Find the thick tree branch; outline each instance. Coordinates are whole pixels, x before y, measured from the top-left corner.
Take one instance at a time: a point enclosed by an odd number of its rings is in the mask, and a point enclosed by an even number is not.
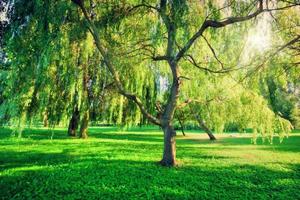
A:
[[[154,61],[161,61],[166,60],[166,61],[170,59],[169,57],[165,56],[153,56],[152,59]]]
[[[143,4],[139,4],[132,7],[128,9],[128,12],[131,12],[139,8],[146,8],[154,10],[158,10],[158,8],[144,3]]]

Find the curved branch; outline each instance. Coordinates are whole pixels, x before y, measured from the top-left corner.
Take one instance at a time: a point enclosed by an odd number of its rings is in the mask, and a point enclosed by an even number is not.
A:
[[[214,49],[208,41],[205,36],[202,35],[202,36],[210,49],[213,54],[214,57],[218,62],[221,66],[222,69],[224,69],[224,65],[221,61],[217,56]]]
[[[190,63],[199,69],[212,73],[226,73],[242,69],[244,67],[235,68],[231,67],[233,68],[225,68],[221,70],[215,70],[200,66],[196,61],[191,55],[188,55],[186,56],[190,59],[187,59]]]

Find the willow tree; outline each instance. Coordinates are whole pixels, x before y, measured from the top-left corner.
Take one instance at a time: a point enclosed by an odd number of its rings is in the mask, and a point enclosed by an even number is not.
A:
[[[86,22],[87,27],[94,38],[95,43],[101,55],[113,78],[118,92],[126,98],[135,103],[139,108],[144,116],[152,123],[161,127],[164,133],[164,144],[163,157],[160,163],[165,166],[172,166],[176,164],[175,132],[173,126],[174,114],[179,101],[180,90],[184,76],[181,71],[181,66],[185,57],[192,51],[197,51],[196,45],[200,37],[206,32],[225,27],[229,25],[244,22],[252,19],[264,13],[289,9],[299,4],[295,3],[278,1],[270,7],[269,3],[262,0],[251,2],[230,2],[223,8],[217,8],[212,6],[212,1],[207,4],[199,2],[190,2],[183,0],[178,0],[172,1],[162,0],[155,4],[155,2],[133,1],[123,2],[119,4],[112,1],[110,9],[113,19],[123,20],[120,26],[129,31],[120,33],[119,37],[126,37],[127,40],[134,40],[129,42],[133,47],[136,43],[137,51],[145,55],[145,51],[151,54],[152,61],[163,63],[155,64],[161,66],[168,67],[172,78],[168,90],[166,102],[164,102],[158,118],[149,112],[140,98],[135,94],[126,89],[123,82],[125,77],[122,76],[124,68],[128,66],[122,64],[115,52],[111,49],[106,37],[106,33],[98,26],[98,22],[104,12],[103,8],[105,3],[99,3],[99,7],[96,2],[88,4],[85,0],[72,0],[80,9]],[[130,37],[130,34],[138,36],[132,32],[140,31],[139,26],[146,28],[149,34],[153,31],[146,27],[145,24],[152,27],[148,22],[158,25],[158,43],[150,43],[151,48],[147,50],[146,45],[147,38],[143,38],[147,32],[139,32],[140,36],[136,38]],[[222,11],[229,8],[231,16],[226,16]],[[88,10],[95,10],[94,14],[90,15]],[[136,22],[130,24],[125,22],[131,21]],[[220,70],[229,71],[226,68]],[[225,19],[220,18],[225,17]]]
[[[93,45],[93,40],[86,30],[83,30],[73,25],[76,20],[76,12],[64,2],[36,1],[31,2],[25,1],[19,1],[12,4],[12,10],[8,16],[10,23],[5,34],[5,41],[3,45],[7,59],[6,65],[9,70],[1,71],[1,81],[5,82],[1,88],[1,94],[5,95],[1,103],[0,117],[6,121],[10,121],[18,129],[21,137],[22,126],[28,124],[39,123],[43,118],[46,126],[49,120],[50,126],[67,123],[68,119],[72,116],[69,124],[69,134],[74,136],[79,123],[79,112],[82,113],[82,119],[80,133],[81,138],[87,137],[87,129],[90,104],[89,97],[93,94],[97,99],[100,88],[93,88],[88,85],[90,81],[97,81],[101,86],[101,78],[103,77],[100,71],[93,73],[101,62],[98,55]]]
[[[107,76],[107,69],[93,43],[93,38],[87,29],[82,29],[77,23],[82,23],[77,16],[78,10],[69,6],[70,2],[60,1],[53,2],[49,1],[18,1],[12,3],[8,16],[10,23],[5,32],[4,46],[7,57],[7,62],[5,66],[1,64],[1,95],[0,118],[7,122],[11,122],[21,135],[23,127],[28,124],[36,124],[44,121],[45,126],[53,127],[57,125],[68,125],[68,136],[76,136],[80,125],[79,135],[82,139],[87,137],[88,125],[90,120],[99,120],[110,123],[126,125],[135,125],[147,122],[133,103],[116,95],[111,78]],[[154,106],[152,100],[156,94],[155,76],[149,75],[150,70],[140,70],[141,66],[137,64],[125,72],[129,78],[125,85],[137,94],[143,96],[148,108],[153,110]],[[125,63],[134,62],[134,59],[126,59]],[[111,27],[106,27],[106,31],[110,31]],[[106,37],[112,42],[112,38]],[[114,44],[116,49],[118,44]]]
[[[299,81],[299,70],[291,64],[291,60],[298,60],[296,55],[287,55],[289,47],[294,49],[300,41],[296,33],[299,28],[295,23],[287,26],[279,24],[278,20],[287,13],[282,12],[275,15],[266,13],[259,17],[253,22],[248,22],[234,28],[220,30],[217,34],[213,32],[205,33],[197,44],[197,51],[190,53],[186,59],[190,62],[185,65],[195,65],[195,69],[189,68],[181,63],[183,74],[188,74],[188,78],[194,81],[185,81],[181,87],[181,101],[187,99],[191,102],[189,107],[192,107],[192,115],[186,115],[188,122],[197,120],[204,130],[210,131],[221,132],[228,129],[242,132],[246,128],[251,128],[258,134],[253,134],[253,143],[258,135],[268,139],[271,143],[273,132],[279,133],[281,139],[286,135],[282,133],[282,128],[275,125],[284,124],[285,128],[291,129],[290,120],[294,123],[288,115],[292,107],[297,107],[295,101],[298,96],[290,94],[288,87],[291,83],[297,87],[294,83]],[[277,83],[272,88],[273,97],[275,104],[270,101],[269,95],[266,91],[269,82]],[[295,33],[286,35],[287,43],[282,44],[282,30],[287,31],[285,27],[292,27],[287,30]],[[279,31],[273,32],[272,23],[277,21],[276,26],[280,26]],[[293,16],[294,21],[299,20],[299,15],[290,13],[289,17]],[[187,113],[190,109],[180,107],[181,112]],[[238,66],[234,68],[222,69],[227,66]],[[247,75],[252,79],[247,80],[243,80]],[[203,59],[203,52],[208,52]],[[272,40],[273,46],[268,40]],[[255,76],[250,76],[252,72]],[[251,57],[255,58],[255,60],[249,58]]]

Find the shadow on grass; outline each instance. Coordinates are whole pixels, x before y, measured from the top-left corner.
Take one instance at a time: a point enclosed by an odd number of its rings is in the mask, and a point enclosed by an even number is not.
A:
[[[116,126],[101,126],[99,127],[89,127],[89,131],[95,132],[99,132],[100,129],[102,133],[103,132],[115,132],[113,133],[120,132],[149,132],[147,133],[156,132],[160,132],[162,131],[161,128],[160,128],[156,126],[146,126],[138,127],[124,128]]]
[[[241,165],[233,165],[229,167],[203,166],[185,166],[170,169],[158,166],[152,162],[147,161],[143,162],[131,160],[109,160],[100,158],[92,159],[94,158],[78,160],[68,165],[59,165],[63,163],[68,164],[67,158],[62,158],[66,155],[62,155],[61,162],[56,166],[44,166],[43,168],[22,170],[11,174],[3,174],[0,181],[0,196],[4,199],[112,199],[275,199],[299,199],[299,180],[300,176],[299,171],[300,165],[288,165],[293,170],[287,172],[272,170],[261,166]]]
[[[251,138],[245,137],[240,137],[222,138],[215,141],[211,141],[208,139],[202,139],[186,138],[182,136],[178,136],[178,147],[186,145],[193,145],[192,149],[193,148],[200,148],[194,144],[207,145],[214,144],[218,144],[221,146],[206,147],[207,150],[211,148],[214,149],[224,149],[234,150],[236,146],[251,146],[255,148],[257,147],[261,149],[276,151],[290,152],[299,153],[300,151],[299,147],[300,143],[300,135],[293,135],[288,138],[285,138],[281,144],[278,137],[274,137],[274,144],[269,144],[267,140],[263,143],[261,138],[259,137],[256,145],[251,144]],[[89,129],[90,134],[90,138],[114,140],[127,141],[134,141],[141,142],[145,144],[156,143],[163,143],[163,137],[157,133],[147,132],[138,134],[140,133],[134,131],[133,133],[127,132],[118,131],[117,127],[93,127]],[[25,138],[29,138],[33,140],[48,140],[52,138],[55,140],[62,140],[61,145],[71,145],[70,140],[66,140],[66,142],[64,142],[65,139],[71,139],[66,134],[66,130],[64,129],[56,130],[52,131],[47,129],[25,129],[23,136]],[[11,130],[7,128],[1,128],[0,139],[5,139],[11,137]],[[14,145],[16,141],[6,141],[1,143],[2,146],[9,145]],[[32,144],[28,141],[23,141],[22,145]],[[71,138],[76,140],[79,142],[78,138]],[[108,144],[111,145],[115,145],[116,146],[120,144]],[[101,143],[106,142],[102,140]],[[45,145],[49,145],[46,142]],[[98,146],[95,143],[94,146]]]
[[[50,139],[64,139],[71,138],[67,136],[67,130],[63,129],[57,129],[53,130],[44,128],[31,128],[33,129],[27,128],[22,133],[22,138],[28,138],[37,140]],[[0,139],[11,138],[17,138],[18,134],[11,129],[9,128],[0,128]]]
[[[91,136],[89,137],[104,139],[121,140],[139,141],[148,142],[161,142],[163,141],[163,137],[156,134],[148,134],[150,133],[142,134],[144,133],[138,134],[130,134],[118,133],[112,134],[114,133],[100,133],[102,132],[95,134],[91,134]]]
[[[119,140],[141,141],[148,142],[161,142],[163,138],[161,133],[161,135],[157,134],[153,134],[154,130],[149,128],[150,132],[143,132],[142,128],[140,133],[136,132],[137,129],[132,130],[124,132],[125,131],[120,131],[115,127],[108,127],[94,128],[94,127],[89,129],[89,137],[92,138]],[[22,138],[29,138],[33,140],[47,140],[52,139],[57,140],[72,139],[76,139],[79,137],[68,137],[66,129],[55,130],[45,129],[26,129],[22,134]],[[13,131],[7,128],[1,128],[0,139],[11,138],[17,138],[12,135]],[[133,131],[135,133],[129,133]]]
[[[72,160],[74,159],[74,157],[67,153],[49,153],[29,151],[20,152],[12,151],[2,151],[3,154],[0,159],[0,170],[13,169],[13,168],[24,167],[28,167],[36,165],[55,165],[63,163],[67,163]]]
[[[8,128],[4,127],[0,127],[0,139],[6,139],[4,138],[12,137],[11,132],[12,134],[12,130]]]

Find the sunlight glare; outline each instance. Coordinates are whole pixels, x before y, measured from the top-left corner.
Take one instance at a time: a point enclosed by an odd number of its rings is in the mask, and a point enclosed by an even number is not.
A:
[[[264,14],[258,21],[256,25],[256,26],[249,30],[249,31],[246,37],[246,42],[245,47],[243,53],[243,62],[247,62],[256,56],[260,54],[260,55],[267,51],[271,46],[272,42],[271,40],[272,36],[272,30],[271,23],[272,19],[270,15]]]
[[[264,14],[261,19],[260,18],[255,28],[251,30],[248,36],[248,40],[247,42],[249,46],[249,47],[262,53],[270,47],[271,43],[271,32],[272,34],[271,26],[271,22],[270,15],[266,14]]]

